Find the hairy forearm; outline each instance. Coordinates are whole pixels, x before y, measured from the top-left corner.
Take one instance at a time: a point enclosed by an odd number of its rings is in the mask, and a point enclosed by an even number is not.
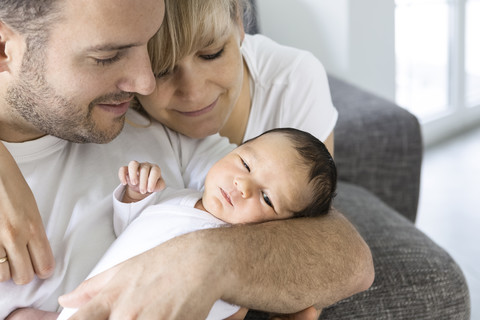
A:
[[[345,218],[337,212],[332,212],[327,216],[311,219],[299,219],[271,222],[257,225],[239,226],[202,231],[195,235],[201,243],[207,246],[214,244],[214,252],[225,254],[219,267],[229,276],[218,279],[218,283],[222,283],[222,299],[245,307],[283,313],[295,312],[312,305],[322,308],[342,299],[368,288],[373,281],[373,264],[369,249],[357,232]]]
[[[221,299],[245,307],[276,313],[294,313],[314,305],[321,308],[369,287],[373,280],[373,267],[369,249],[352,226],[339,213],[332,213],[324,217],[313,219],[298,219],[265,223],[260,225],[248,225],[201,230],[176,237],[86,281],[71,294],[61,299],[61,304],[66,307],[78,307],[84,305],[76,314],[79,319],[103,319],[111,315],[135,314],[143,318],[174,319],[188,319],[194,314],[196,318],[205,318],[216,300]]]

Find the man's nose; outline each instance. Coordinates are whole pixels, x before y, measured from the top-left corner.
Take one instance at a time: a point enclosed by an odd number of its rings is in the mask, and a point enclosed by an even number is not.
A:
[[[136,93],[143,95],[149,95],[154,91],[156,83],[151,66],[150,61],[147,50],[142,50],[138,47],[138,53],[135,57],[135,59],[130,59],[129,63],[124,67],[125,77],[119,82],[118,86],[122,91]]]
[[[246,177],[238,176],[234,178],[234,184],[237,189],[243,198],[246,199],[252,196],[252,190],[253,184],[251,180]]]

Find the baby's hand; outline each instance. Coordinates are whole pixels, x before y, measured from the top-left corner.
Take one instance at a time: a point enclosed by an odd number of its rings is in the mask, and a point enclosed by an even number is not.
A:
[[[141,163],[132,160],[128,165],[120,168],[118,173],[121,183],[127,187],[122,201],[126,203],[139,201],[143,199],[151,193],[163,190],[165,187],[165,182],[161,175],[161,171],[158,165],[152,164],[147,162]]]

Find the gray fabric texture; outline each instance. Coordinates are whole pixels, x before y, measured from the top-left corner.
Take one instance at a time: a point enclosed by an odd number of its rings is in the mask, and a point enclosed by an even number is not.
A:
[[[341,301],[323,311],[320,320],[338,319],[423,319],[427,320],[442,319],[470,319],[470,303],[468,289],[462,272],[448,254],[414,226],[410,221],[396,212],[364,188],[340,181],[338,187],[338,194],[334,204],[356,227],[370,247],[373,256],[375,268],[375,280],[372,286],[366,291]],[[245,319],[268,319],[267,314],[256,311],[250,311]]]
[[[370,289],[340,302],[324,311],[319,319],[470,319],[470,303],[467,285],[462,272],[450,256],[410,222],[363,188],[347,183],[340,183],[337,199],[334,204],[356,227],[371,249],[375,267],[375,280]]]
[[[335,136],[335,160],[337,165],[339,180],[350,182],[360,185],[371,191],[390,206],[413,222],[415,221],[419,196],[421,163],[423,150],[419,123],[417,119],[407,111],[390,102],[333,77],[329,76],[330,87],[333,102],[339,113],[339,119],[334,132]]]

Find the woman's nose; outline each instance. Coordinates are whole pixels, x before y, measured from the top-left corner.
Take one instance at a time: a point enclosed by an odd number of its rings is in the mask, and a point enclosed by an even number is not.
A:
[[[179,67],[177,71],[177,91],[180,96],[185,99],[194,103],[201,100],[201,97],[205,94],[203,85],[203,81],[204,81],[200,72],[196,72],[193,67],[189,66]]]
[[[251,197],[252,193],[252,182],[248,178],[237,176],[234,180],[234,184],[237,189],[241,195],[244,199]]]

